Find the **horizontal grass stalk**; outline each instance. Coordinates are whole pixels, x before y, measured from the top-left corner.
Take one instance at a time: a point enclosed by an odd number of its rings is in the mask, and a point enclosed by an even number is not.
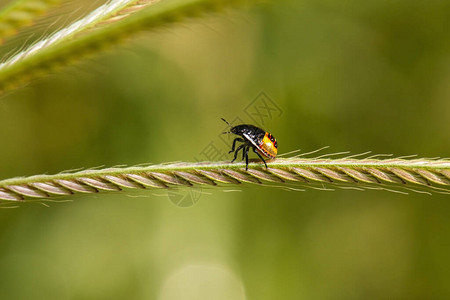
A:
[[[340,185],[356,187],[361,186],[368,187],[404,187],[441,193],[450,193],[450,161],[446,160],[420,159],[409,160],[396,158],[392,159],[374,159],[368,158],[362,159],[344,158],[338,159],[304,158],[294,157],[290,158],[281,158],[268,162],[267,170],[261,162],[251,162],[246,172],[244,163],[217,162],[179,163],[119,168],[110,168],[95,170],[86,170],[70,173],[14,178],[0,181],[0,199],[4,201],[25,201],[29,199],[50,199],[60,196],[69,196],[76,193],[120,192],[124,190],[135,189],[168,189],[178,186],[191,187],[197,185],[216,187],[247,184],[258,185],[270,183],[278,187],[285,184],[306,185],[318,183],[322,185]]]

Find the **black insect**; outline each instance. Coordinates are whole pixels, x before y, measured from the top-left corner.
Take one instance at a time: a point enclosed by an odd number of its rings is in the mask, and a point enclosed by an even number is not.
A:
[[[278,145],[276,139],[269,133],[253,125],[245,124],[238,125],[233,127],[229,122],[222,118],[222,120],[228,124],[231,127],[229,131],[223,133],[232,133],[241,136],[234,139],[230,153],[234,152],[234,159],[231,161],[234,162],[237,158],[238,153],[242,148],[243,154],[242,159],[246,159],[246,170],[248,170],[248,152],[251,147],[254,151],[264,163],[267,169],[267,164],[263,156],[272,159],[276,157]],[[242,142],[243,144],[239,145],[236,150],[236,142]]]

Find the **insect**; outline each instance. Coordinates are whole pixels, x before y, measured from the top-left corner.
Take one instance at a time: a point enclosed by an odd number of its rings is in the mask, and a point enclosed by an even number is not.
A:
[[[251,147],[254,153],[255,152],[264,163],[267,169],[267,164],[263,156],[271,159],[276,157],[278,145],[276,140],[270,133],[263,130],[253,125],[245,124],[238,125],[233,127],[229,122],[222,118],[222,120],[230,126],[230,130],[223,133],[232,133],[241,136],[234,139],[230,153],[234,152],[234,159],[231,161],[234,162],[237,158],[238,153],[242,148],[243,154],[242,159],[246,159],[246,170],[248,170],[248,152]],[[239,145],[236,150],[236,142],[242,142],[243,144]]]

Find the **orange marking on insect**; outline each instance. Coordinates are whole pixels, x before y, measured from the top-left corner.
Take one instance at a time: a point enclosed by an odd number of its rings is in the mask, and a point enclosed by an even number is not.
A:
[[[267,132],[266,133],[262,141],[262,142],[257,149],[259,152],[267,157],[271,158],[275,158],[277,154],[277,143],[275,139]]]

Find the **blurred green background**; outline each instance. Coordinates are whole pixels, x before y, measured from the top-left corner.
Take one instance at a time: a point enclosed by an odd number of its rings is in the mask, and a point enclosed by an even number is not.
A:
[[[329,153],[341,151],[391,153],[397,156],[415,154],[421,157],[450,157],[450,1],[353,1],[305,0],[268,3],[240,8],[143,33],[119,48],[96,56],[0,98],[0,178],[58,172],[75,168],[196,160],[211,142],[222,152],[229,148],[218,136],[224,127],[221,117],[254,123],[244,109],[263,91],[283,112],[266,118],[264,125],[278,140],[280,153],[301,149],[304,153],[330,145]],[[0,299],[423,299],[450,299],[450,200],[448,195],[345,190],[296,192],[273,188],[252,186],[243,188],[201,189],[199,201],[183,207],[175,205],[164,191],[136,191],[117,194],[77,195],[72,202],[50,204],[50,209],[34,203],[0,211]]]

